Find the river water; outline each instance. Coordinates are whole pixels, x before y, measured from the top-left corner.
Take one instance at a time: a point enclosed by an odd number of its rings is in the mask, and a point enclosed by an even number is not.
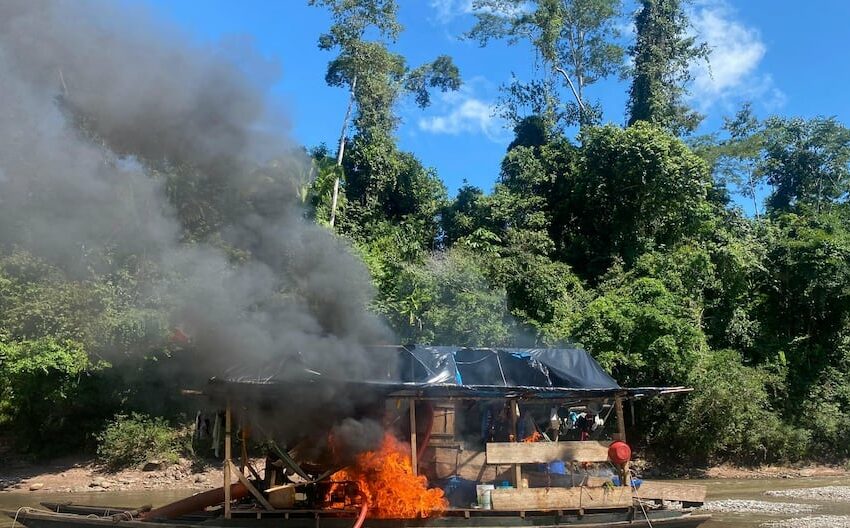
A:
[[[809,512],[776,514],[754,513],[712,512],[713,519],[703,526],[707,528],[756,528],[772,522],[821,516],[832,516],[826,519],[799,523],[800,528],[825,528],[834,526],[846,516],[845,523],[839,526],[850,526],[850,493],[844,498],[834,500],[767,495],[768,491],[776,492],[832,486],[850,486],[850,478],[825,477],[787,479],[714,479],[691,482],[708,485],[707,502],[723,505],[727,509],[735,509],[743,505],[762,507],[766,501],[769,507],[779,503],[788,503],[806,506]],[[0,493],[0,510],[15,510],[22,506],[37,506],[40,501],[62,502],[71,501],[81,504],[132,506],[151,504],[155,507],[191,495],[194,490],[157,490],[157,491],[77,493],[57,493],[41,492],[19,493]],[[11,519],[2,518],[0,522],[0,528],[11,528]],[[741,501],[759,501],[754,503]],[[739,502],[725,502],[731,500]]]

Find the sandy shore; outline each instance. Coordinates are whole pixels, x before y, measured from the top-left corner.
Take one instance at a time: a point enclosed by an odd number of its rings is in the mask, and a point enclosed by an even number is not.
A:
[[[201,464],[187,460],[182,460],[178,463],[169,465],[150,463],[144,468],[128,469],[112,472],[92,460],[67,458],[41,464],[29,464],[21,462],[14,462],[0,466],[0,493],[27,493],[33,491],[58,492],[135,491],[165,489],[195,489],[202,490],[221,486],[221,468],[216,464]]]

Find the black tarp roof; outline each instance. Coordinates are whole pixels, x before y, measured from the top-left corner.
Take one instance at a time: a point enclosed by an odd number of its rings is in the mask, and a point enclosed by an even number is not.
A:
[[[562,349],[518,348],[475,348],[420,345],[402,348],[402,365],[399,381],[416,383],[514,387],[564,387],[580,389],[619,389],[620,387],[585,350],[576,348]]]
[[[463,347],[413,345],[388,347],[396,353],[399,368],[389,369],[386,378],[370,380],[331,380],[314,371],[302,366],[298,377],[294,382],[302,390],[312,384],[353,385],[360,389],[389,397],[416,398],[510,398],[564,400],[605,398],[613,396],[636,397],[681,391],[682,387],[657,387],[623,388],[584,350],[577,348],[547,349],[543,348]],[[233,370],[221,378],[212,380],[213,385],[231,394],[241,389],[253,392],[271,390],[277,385],[293,385],[293,365],[276,365],[270,368]]]

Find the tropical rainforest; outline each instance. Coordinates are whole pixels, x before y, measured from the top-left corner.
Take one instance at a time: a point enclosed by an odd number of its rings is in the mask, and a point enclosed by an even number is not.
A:
[[[635,405],[638,425],[629,425],[631,438],[649,456],[699,464],[726,462],[752,465],[810,460],[837,462],[850,458],[850,129],[831,117],[756,116],[747,104],[725,119],[723,128],[708,134],[695,132],[703,117],[687,104],[691,63],[707,60],[708,50],[690,31],[684,0],[639,0],[633,40],[624,45],[616,32],[623,14],[620,0],[476,0],[476,21],[465,36],[484,47],[495,41],[530,44],[540,65],[538,79],[505,85],[499,109],[514,131],[492,190],[465,185],[452,197],[437,173],[397,146],[398,106],[403,99],[427,107],[436,92],[458,90],[464,79],[450,57],[440,56],[423,65],[411,65],[392,49],[401,32],[395,0],[309,0],[331,14],[332,25],[316,36],[329,61],[325,82],[351,95],[341,138],[338,123],[329,123],[327,144],[304,146],[312,161],[314,179],[300,190],[305,220],[332,232],[366,263],[376,293],[370,308],[389,324],[398,342],[490,346],[582,346],[624,386],[689,386],[693,393]],[[129,265],[108,272],[70,273],[16,245],[0,248],[0,422],[22,454],[93,449],[105,424],[115,416],[139,412],[174,420],[179,393],[164,397],[155,375],[171,361],[168,346],[151,349],[153,338],[170,336],[173,330],[140,288],[139,270]],[[250,206],[218,195],[216,185],[199,185],[178,168],[166,175],[168,197],[175,205],[187,241],[213,238],[226,229],[230,208]],[[594,96],[594,82],[620,75],[630,84],[625,125],[610,124]],[[132,359],[117,369],[104,351],[117,349]],[[160,393],[155,403],[143,396],[153,389]]]

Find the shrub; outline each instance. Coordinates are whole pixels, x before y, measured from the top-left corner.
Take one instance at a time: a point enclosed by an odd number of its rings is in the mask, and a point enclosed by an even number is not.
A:
[[[689,454],[693,461],[706,462],[719,462],[726,461],[745,464],[758,464],[777,461],[784,462],[797,460],[807,455],[810,439],[808,432],[786,424],[771,406],[766,387],[770,375],[762,369],[744,365],[740,353],[730,350],[709,352],[700,362],[691,374],[690,381],[695,390],[679,411],[676,419],[670,422],[669,432],[673,435],[672,443],[678,447],[673,452]]]
[[[143,414],[133,413],[129,415],[118,415],[108,423],[103,431],[98,437],[98,456],[109,468],[114,470],[143,463],[152,459],[160,460],[169,463],[176,463],[181,455],[189,451],[188,435],[181,429],[173,427],[160,417],[150,417]]]
[[[812,435],[814,453],[826,461],[836,461],[850,456],[850,399],[850,374],[842,369],[830,366],[825,368],[812,386],[802,404],[798,419],[800,425],[810,430]]]

